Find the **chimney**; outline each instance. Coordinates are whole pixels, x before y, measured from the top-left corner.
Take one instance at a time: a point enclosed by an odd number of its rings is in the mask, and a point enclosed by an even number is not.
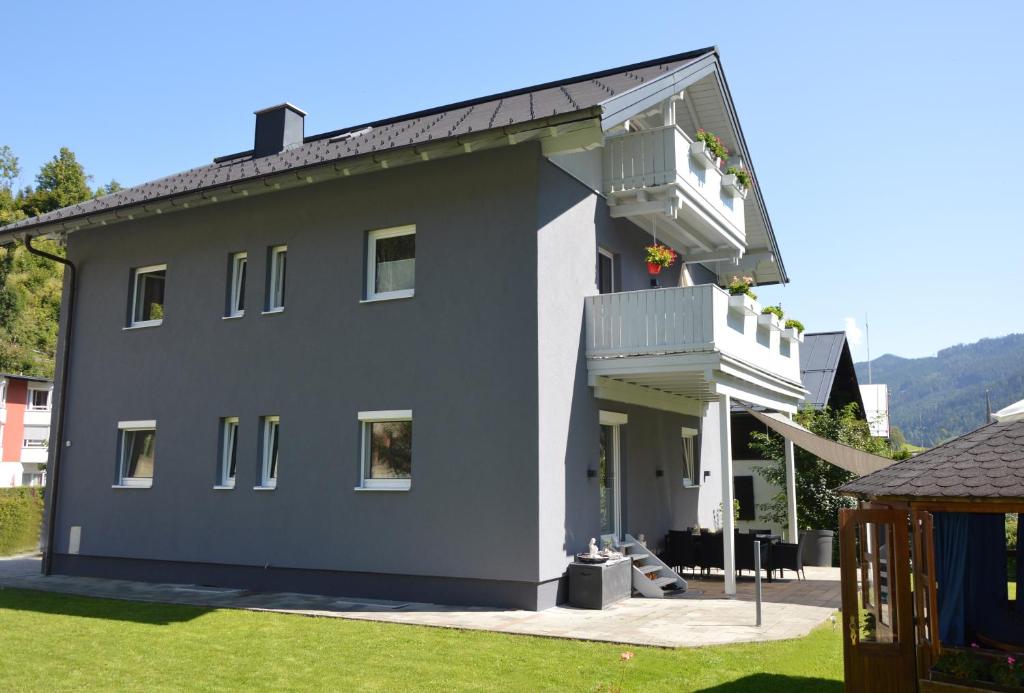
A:
[[[306,113],[289,102],[256,111],[256,122],[253,154],[254,158],[276,154],[286,149],[297,147],[303,144],[304,132],[304,117]]]

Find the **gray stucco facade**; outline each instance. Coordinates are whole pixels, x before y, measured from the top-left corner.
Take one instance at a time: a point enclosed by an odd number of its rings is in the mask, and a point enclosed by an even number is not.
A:
[[[524,144],[123,223],[68,236],[68,257],[79,266],[79,292],[68,388],[68,420],[54,545],[57,572],[538,609],[562,599],[566,564],[600,529],[597,481],[587,475],[597,462],[599,410],[622,412],[630,418],[622,437],[622,529],[658,542],[668,528],[687,526],[692,499],[681,497],[680,427],[700,427],[697,417],[595,399],[586,377],[581,317],[584,295],[594,293],[595,252],[598,244],[619,255],[620,291],[648,287],[641,254],[650,237],[626,220],[611,220],[602,198],[545,159],[535,144]],[[412,488],[402,492],[358,491],[361,410],[413,410]],[[363,303],[367,230],[416,224],[415,297]],[[156,420],[156,461],[152,488],[115,488],[119,421]],[[155,327],[124,330],[132,267],[167,263],[164,323]],[[257,491],[259,417],[280,415],[280,470],[275,491]],[[262,315],[268,247],[288,245],[287,301],[283,313]],[[220,418],[239,417],[238,478],[233,490],[215,490]],[[237,251],[249,252],[245,317],[224,320],[227,258]],[[69,554],[70,528],[81,527],[79,554]],[[661,277],[666,286],[678,282],[677,269]]]

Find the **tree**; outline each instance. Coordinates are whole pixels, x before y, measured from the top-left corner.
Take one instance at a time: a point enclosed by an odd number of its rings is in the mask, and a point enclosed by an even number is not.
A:
[[[93,193],[88,184],[90,178],[71,150],[63,146],[54,158],[42,166],[36,177],[36,189],[28,188],[21,193],[21,209],[29,216],[35,216],[93,198]]]
[[[853,500],[838,493],[836,488],[855,478],[854,474],[821,460],[797,446],[795,454],[797,513],[801,528],[838,530],[838,509],[853,506]],[[838,410],[828,407],[818,410],[809,408],[801,410],[794,418],[796,422],[817,435],[882,457],[892,457],[887,440],[872,437],[867,422],[857,417],[858,405],[852,403]],[[782,489],[770,502],[760,506],[763,520],[788,526],[784,453],[784,440],[774,432],[764,433],[754,432],[751,436],[751,447],[769,462],[757,468],[758,473],[770,483]]]
[[[53,376],[64,267],[29,253],[21,244],[0,249],[0,371],[5,371],[47,377]],[[0,148],[0,225],[37,215],[92,198],[93,194],[88,185],[89,177],[72,152],[65,148],[41,167],[36,179],[36,187],[12,194],[14,181],[20,172],[17,158],[6,145]],[[56,241],[35,241],[38,247],[55,254],[63,255],[63,249]],[[121,187],[114,180],[104,190]]]
[[[95,192],[95,197],[100,197],[117,192],[123,189],[123,186],[116,180],[113,179],[105,185],[100,185]]]

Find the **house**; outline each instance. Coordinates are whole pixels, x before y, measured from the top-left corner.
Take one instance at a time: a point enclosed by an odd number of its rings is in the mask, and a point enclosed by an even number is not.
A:
[[[1008,573],[1008,538],[1015,523],[1017,548],[1023,539],[1017,515],[1024,511],[1024,400],[995,414],[995,421],[937,447],[846,484],[841,491],[858,499],[860,507],[841,511],[840,532],[845,677],[847,690],[897,691],[1012,690],[1014,660],[1024,652],[1024,610],[1018,597],[1024,592],[1024,575],[1015,561],[1012,573]]]
[[[50,435],[52,381],[38,377],[10,374],[0,374],[0,487],[44,485],[48,442]]]
[[[800,338],[746,296],[731,296],[720,287],[740,272],[765,285],[789,281],[716,49],[704,49],[314,135],[304,135],[304,111],[289,103],[257,111],[253,149],[216,158],[210,164],[2,228],[0,243],[45,236],[65,242],[68,264],[58,377],[61,415],[55,424],[45,572],[540,609],[564,600],[567,564],[596,537],[625,541],[643,532],[655,548],[669,529],[718,523],[725,531],[725,592],[735,593],[732,507],[733,477],[729,412],[734,398],[791,415],[805,395],[799,372]],[[644,249],[656,241],[677,250],[682,259],[652,279]],[[697,135],[713,131],[729,150],[724,162]],[[752,177],[747,188],[729,166]]]
[[[836,410],[853,403],[858,405],[858,418],[869,421],[862,395],[866,386],[859,386],[850,347],[844,331],[806,333],[800,352],[801,382],[809,394],[801,406],[821,409],[827,406]],[[751,432],[767,432],[767,427],[744,409],[734,408],[732,423],[734,466],[736,496],[740,503],[738,526],[742,529],[767,527],[777,534],[785,531],[783,524],[762,520],[760,507],[775,498],[783,489],[769,482],[760,475],[757,469],[767,462],[750,446]]]
[[[860,385],[861,397],[863,401],[865,415],[870,427],[872,437],[889,438],[890,431],[889,410],[889,395],[887,385],[883,384]]]

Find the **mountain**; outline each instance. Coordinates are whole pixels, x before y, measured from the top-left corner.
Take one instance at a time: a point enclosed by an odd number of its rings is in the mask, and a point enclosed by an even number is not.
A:
[[[871,361],[873,382],[887,384],[889,388],[891,422],[900,428],[908,442],[930,447],[974,429],[985,423],[985,391],[989,389],[993,412],[1024,398],[1024,334],[1013,334],[1000,338],[984,339],[972,344],[961,344],[938,351],[937,356],[909,359],[887,354]],[[867,384],[867,362],[855,363],[859,382]]]

